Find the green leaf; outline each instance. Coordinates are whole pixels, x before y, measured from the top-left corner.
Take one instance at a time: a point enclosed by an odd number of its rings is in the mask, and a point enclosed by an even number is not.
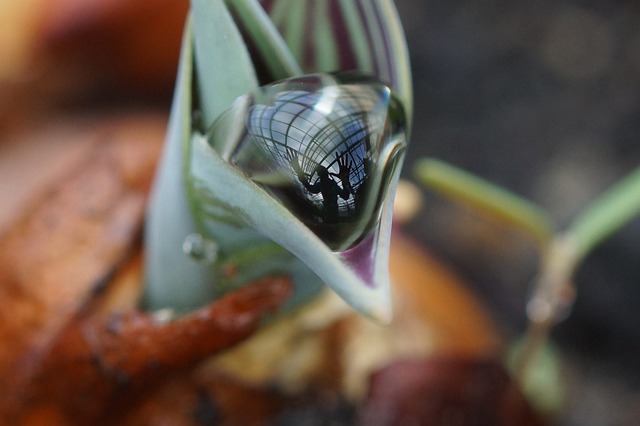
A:
[[[568,230],[568,235],[570,235],[576,245],[577,259],[582,259],[596,246],[631,220],[640,214],[640,168],[637,168],[625,178],[591,203],[572,223]]]
[[[238,97],[255,89],[258,85],[254,66],[244,41],[223,0],[192,0],[192,9],[193,29],[195,48],[196,80],[200,105],[203,115],[205,128],[211,125],[216,118]]]
[[[551,344],[547,342],[536,350],[531,362],[527,367],[525,377],[518,377],[523,391],[527,398],[538,411],[547,415],[557,414],[561,409],[566,399],[566,392],[561,373],[562,369],[561,352]],[[512,376],[516,374],[517,363],[524,349],[524,341],[520,340],[511,344],[507,351],[506,364]]]
[[[330,72],[338,70],[356,70],[375,76],[390,86],[398,98],[402,101],[410,128],[412,117],[413,97],[408,51],[401,23],[392,0],[335,0],[313,1],[287,0],[263,0],[263,4],[304,72]]]
[[[211,267],[194,262],[187,258],[181,250],[185,237],[195,231],[196,227],[188,200],[184,177],[185,162],[183,158],[184,149],[191,137],[193,53],[192,25],[189,19],[184,35],[175,94],[163,154],[153,186],[145,227],[145,292],[142,303],[150,310],[170,307],[178,311],[187,311],[214,298],[214,291],[210,283]]]
[[[170,307],[179,311],[186,311],[207,303],[217,297],[214,283],[216,271],[213,265],[198,263],[186,256],[181,249],[187,235],[199,232],[201,227],[194,219],[193,215],[199,204],[193,193],[192,188],[186,184],[190,171],[193,105],[198,101],[201,108],[204,125],[208,125],[239,96],[257,87],[254,68],[242,38],[232,18],[222,0],[193,0],[192,11],[184,36],[174,99],[163,157],[153,187],[145,233],[146,258],[145,265],[145,276],[146,282],[144,302],[149,309]]]
[[[234,10],[236,15],[242,23],[250,38],[256,45],[258,53],[267,66],[274,79],[282,79],[302,74],[302,71],[288,47],[266,13],[257,0],[226,0],[228,5]]]
[[[207,226],[205,232],[223,247],[226,254],[221,263],[242,257],[246,262],[247,248],[262,246],[269,252],[268,240],[274,241],[296,256],[280,258],[281,262],[291,261],[288,267],[297,267],[296,295],[303,294],[307,297],[316,293],[323,281],[360,312],[380,322],[389,322],[391,315],[388,275],[388,243],[391,226],[391,197],[387,194],[385,208],[372,246],[374,250],[371,254],[376,260],[372,281],[368,282],[352,269],[348,261],[335,253],[289,210],[220,156],[210,145],[205,135],[196,135],[193,142],[192,162],[193,184],[199,191],[201,221]],[[256,278],[267,273],[282,270],[283,265],[274,256],[262,256],[263,250],[258,250],[248,271],[253,276],[243,276],[241,280],[231,284],[230,288],[244,283],[246,279]]]
[[[283,40],[254,0],[192,0],[193,32],[187,32],[165,156],[156,187],[148,228],[148,245],[161,248],[152,250],[147,263],[149,281],[146,298],[152,308],[168,306],[184,310],[206,303],[216,297],[218,291],[228,291],[251,280],[272,273],[289,273],[296,283],[295,304],[317,293],[322,287],[319,277],[359,311],[382,322],[389,321],[391,313],[388,276],[388,257],[394,184],[383,194],[382,211],[372,235],[363,249],[335,254],[316,235],[281,204],[225,160],[225,141],[216,141],[210,146],[206,130],[239,96],[253,91],[258,85],[253,61],[226,4],[230,5],[242,27],[275,76],[282,77],[301,72]],[[358,58],[370,53],[372,60],[361,71],[373,74],[390,83],[410,112],[411,94],[406,47],[392,3],[386,0],[358,2],[359,20],[351,20],[363,29],[368,45],[361,44]],[[319,50],[311,50],[303,43],[302,56],[311,51],[319,67],[306,72],[326,71],[322,67],[341,67],[342,44],[335,43],[330,11],[339,3],[307,2],[295,1],[282,19],[295,23],[295,11],[305,9],[295,4],[311,7],[324,21],[302,22],[303,30],[313,26],[312,37]],[[214,264],[202,266],[180,252],[184,238],[195,232],[216,246],[218,257]],[[202,113],[202,122],[192,123],[192,115],[196,110]],[[227,124],[242,129],[244,116]],[[388,177],[395,182],[400,174],[398,167]],[[252,267],[238,268],[247,262]],[[289,35],[284,39],[293,42],[294,38]]]

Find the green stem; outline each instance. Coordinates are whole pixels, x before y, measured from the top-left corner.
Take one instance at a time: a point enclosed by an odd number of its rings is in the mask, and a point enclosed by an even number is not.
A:
[[[527,380],[527,371],[536,355],[544,344],[552,327],[563,317],[572,303],[575,295],[575,289],[571,278],[581,262],[593,248],[619,229],[640,213],[640,167],[590,204],[573,222],[566,232],[555,237],[544,253],[540,274],[535,284],[535,293],[527,308],[530,324],[524,339],[524,345],[515,367],[516,374],[522,382]]]
[[[532,203],[491,183],[453,166],[434,159],[425,159],[417,163],[415,170],[417,177],[423,184],[456,200],[473,206],[491,215],[514,225],[532,236],[541,248],[545,248],[552,238],[552,227],[551,222],[545,212]]]
[[[303,74],[301,69],[287,45],[267,14],[257,0],[225,0],[228,6],[235,11],[235,15],[238,20],[242,22],[243,26],[249,34],[251,40],[255,42],[259,53],[275,79],[282,79]]]
[[[531,367],[535,364],[536,357],[547,342],[549,334],[553,325],[552,321],[550,319],[540,322],[531,322],[522,340],[522,346],[516,356],[512,372],[514,375],[524,387],[528,381]]]
[[[640,214],[640,166],[612,188],[596,199],[572,222],[568,232],[576,242],[578,259],[584,258],[588,253],[605,239],[629,222],[632,218]]]
[[[566,232],[555,235],[550,221],[542,210],[530,202],[473,175],[434,159],[427,159],[419,162],[416,167],[416,176],[426,185],[454,199],[469,204],[515,225],[531,234],[539,244],[542,259],[539,274],[534,284],[534,294],[527,306],[527,312],[530,322],[522,346],[515,361],[515,374],[523,385],[528,381],[531,367],[545,343],[552,328],[565,314],[573,302],[576,293],[572,278],[576,269],[592,249],[640,213],[640,168],[636,169],[612,188],[594,201],[576,218]]]

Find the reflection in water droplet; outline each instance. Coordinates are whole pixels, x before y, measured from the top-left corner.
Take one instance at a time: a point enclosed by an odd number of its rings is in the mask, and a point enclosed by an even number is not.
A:
[[[214,241],[204,238],[201,234],[194,233],[187,236],[184,241],[182,247],[184,253],[194,260],[201,263],[213,263],[217,259],[218,249],[217,245]]]
[[[272,194],[334,250],[345,250],[367,236],[379,220],[383,194],[401,160],[405,145],[405,120],[403,108],[387,86],[372,78],[353,74],[317,74],[288,79],[261,88],[256,92],[239,98],[230,109],[215,122],[210,133],[210,143],[248,177]]]

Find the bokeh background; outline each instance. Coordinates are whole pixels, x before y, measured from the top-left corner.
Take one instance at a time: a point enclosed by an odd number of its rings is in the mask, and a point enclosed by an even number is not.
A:
[[[411,180],[415,159],[430,156],[450,162],[527,197],[546,208],[561,229],[596,196],[640,163],[640,4],[636,1],[587,0],[583,1],[541,0],[526,2],[499,0],[396,0],[409,43],[414,78],[416,115],[404,177]],[[187,0],[16,0],[0,2],[0,144],[18,140],[22,129],[42,126],[56,117],[104,113],[111,110],[148,111],[163,114],[169,109]],[[640,417],[640,220],[635,220],[594,252],[576,275],[578,294],[572,314],[553,331],[553,342],[561,350],[566,405],[557,422],[563,425],[634,425]],[[526,327],[525,305],[537,264],[536,251],[524,235],[422,189],[424,207],[404,229],[455,268],[488,306],[503,335],[515,339]]]
[[[447,161],[529,198],[545,208],[563,229],[591,200],[640,163],[640,3],[633,1],[531,1],[397,0],[397,4],[404,23],[413,64],[416,117],[406,174],[409,178],[414,159],[429,155]],[[578,295],[571,315],[554,330],[553,341],[562,349],[565,363],[567,409],[559,423],[573,425],[637,424],[640,418],[640,223],[637,219],[592,253],[576,276]],[[524,308],[536,266],[535,253],[526,241],[512,231],[426,193],[426,207],[409,228],[428,246],[456,266],[490,306],[497,322],[509,336],[517,334],[524,325]]]

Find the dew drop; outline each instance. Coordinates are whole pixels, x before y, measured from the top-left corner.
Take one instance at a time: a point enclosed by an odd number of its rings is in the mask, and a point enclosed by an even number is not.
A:
[[[183,252],[196,262],[203,263],[213,263],[217,259],[218,251],[218,247],[215,242],[200,235],[202,234],[194,233],[188,235],[185,239],[182,246]]]
[[[346,250],[365,238],[377,224],[384,195],[401,162],[406,144],[404,111],[401,104],[386,85],[370,77],[349,73],[350,74],[316,74],[292,78],[271,84],[240,98],[214,124],[209,134],[209,141],[227,160],[283,204],[331,248],[336,251]]]

